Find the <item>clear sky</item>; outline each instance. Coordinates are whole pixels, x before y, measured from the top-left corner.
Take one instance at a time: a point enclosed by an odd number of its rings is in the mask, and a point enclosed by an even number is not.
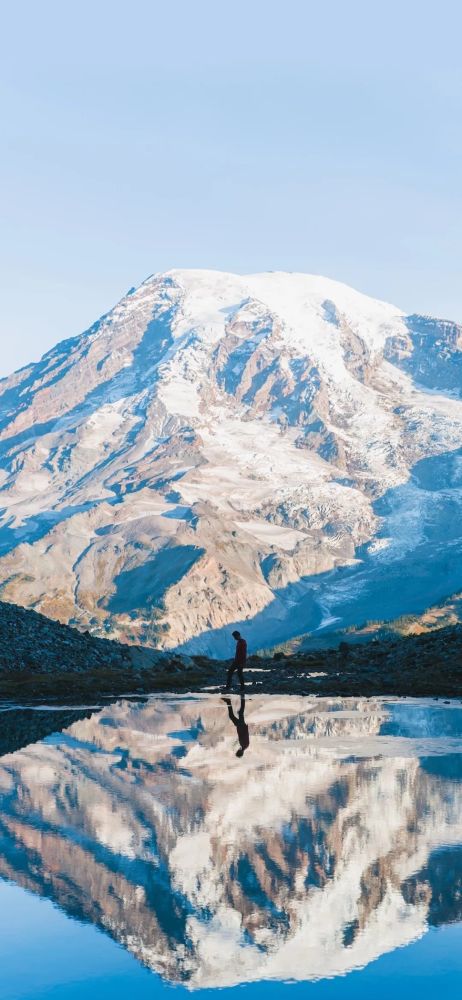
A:
[[[462,6],[458,0],[238,0],[78,0],[27,0],[2,4],[0,51],[0,210],[1,374],[40,356],[51,345],[84,329],[150,273],[176,266],[207,267],[240,271],[284,269],[323,273],[412,311],[423,311],[462,320],[462,60],[461,56]]]

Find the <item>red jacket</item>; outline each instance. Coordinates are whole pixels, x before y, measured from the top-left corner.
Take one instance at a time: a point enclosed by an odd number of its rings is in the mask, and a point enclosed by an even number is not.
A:
[[[234,663],[238,666],[245,666],[246,662],[247,652],[247,645],[246,640],[241,637],[237,640],[236,649]]]

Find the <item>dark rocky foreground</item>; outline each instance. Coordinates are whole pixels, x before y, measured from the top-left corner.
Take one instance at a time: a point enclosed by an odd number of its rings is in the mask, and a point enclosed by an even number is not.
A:
[[[200,656],[187,657],[100,639],[11,604],[0,603],[0,697],[9,700],[34,700],[44,698],[56,700],[110,697],[159,691],[199,690],[224,684],[227,664]],[[462,696],[462,625],[454,625],[422,635],[352,644],[342,643],[335,649],[307,650],[291,655],[277,654],[273,657],[250,657],[246,677],[247,690],[280,693],[369,696],[382,694],[421,696]]]

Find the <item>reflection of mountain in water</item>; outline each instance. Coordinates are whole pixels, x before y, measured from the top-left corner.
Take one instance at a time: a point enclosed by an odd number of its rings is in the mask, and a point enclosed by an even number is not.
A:
[[[457,770],[462,708],[332,699],[319,700],[276,696],[251,699],[245,708],[252,744],[242,760],[235,757],[237,740],[225,706],[214,698],[158,699],[142,706],[121,702],[75,724],[62,735],[3,758],[0,764],[0,874],[41,895],[48,895],[70,914],[97,924],[164,977],[193,987],[221,986],[263,978],[307,979],[331,975],[359,966],[423,933],[427,925],[461,919],[462,851],[462,756]],[[445,772],[446,750],[452,761],[449,776]],[[438,730],[451,734],[439,741]]]
[[[5,706],[0,709],[0,757],[46,737],[50,734],[69,726],[74,722],[81,718],[87,717],[92,714],[91,709],[57,708],[40,707],[20,708]]]

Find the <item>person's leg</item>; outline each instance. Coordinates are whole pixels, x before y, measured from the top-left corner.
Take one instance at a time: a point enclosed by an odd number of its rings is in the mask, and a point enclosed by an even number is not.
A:
[[[239,665],[237,669],[238,669],[238,676],[239,678],[241,691],[245,690],[244,689],[244,676],[243,669],[242,665]]]
[[[233,674],[234,674],[235,666],[236,665],[232,664],[231,665],[228,670],[227,674],[226,689],[230,691]]]
[[[236,728],[238,724],[238,720],[234,713],[231,701],[229,698],[228,705],[228,714],[230,719],[233,724]]]

